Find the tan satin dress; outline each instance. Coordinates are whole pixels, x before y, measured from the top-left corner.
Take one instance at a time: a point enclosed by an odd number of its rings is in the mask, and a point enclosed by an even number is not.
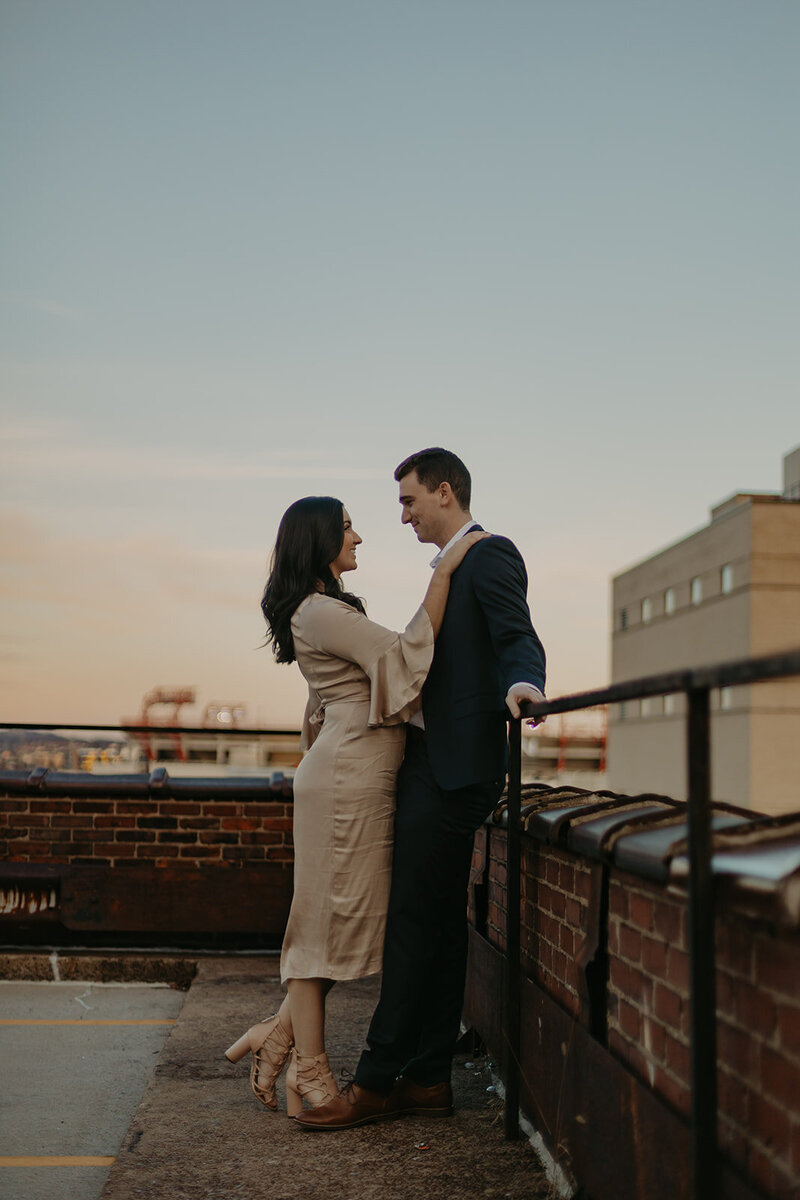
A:
[[[301,747],[307,751],[294,777],[294,894],[281,954],[281,978],[353,979],[380,972],[390,883],[396,780],[404,749],[405,722],[420,706],[419,696],[433,656],[434,636],[425,608],[420,608],[402,634],[376,624],[344,602],[315,592],[300,603],[291,624],[297,662],[310,687]]]

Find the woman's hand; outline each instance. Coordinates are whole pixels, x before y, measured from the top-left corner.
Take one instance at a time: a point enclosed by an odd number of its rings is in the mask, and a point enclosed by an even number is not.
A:
[[[434,570],[422,605],[427,612],[433,629],[434,637],[438,636],[442,624],[449,592],[451,576],[469,551],[477,542],[492,535],[482,531],[473,531],[460,538],[444,556]]]
[[[459,539],[448,551],[436,567],[436,571],[449,578],[461,563],[470,549],[478,542],[492,536],[489,532],[475,530],[468,533]]]

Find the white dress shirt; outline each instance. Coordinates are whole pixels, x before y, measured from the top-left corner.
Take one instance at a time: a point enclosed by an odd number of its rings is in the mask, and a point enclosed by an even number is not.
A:
[[[432,569],[436,568],[441,560],[445,555],[455,544],[459,540],[469,532],[472,528],[477,526],[478,522],[474,520],[470,520],[462,526],[438,552],[431,561],[430,565]]]

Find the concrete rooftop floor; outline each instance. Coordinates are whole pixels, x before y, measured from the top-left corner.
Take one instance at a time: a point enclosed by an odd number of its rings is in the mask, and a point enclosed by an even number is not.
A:
[[[500,1200],[546,1200],[554,1194],[527,1140],[511,1143],[504,1140],[502,1102],[486,1088],[493,1082],[487,1059],[457,1057],[453,1077],[456,1113],[452,1119],[431,1121],[415,1115],[338,1133],[306,1133],[281,1114],[269,1113],[251,1094],[248,1082],[249,1058],[233,1066],[224,1058],[224,1050],[247,1026],[276,1010],[282,995],[274,957],[199,957],[196,975],[157,1058],[138,1108],[141,1083],[118,1083],[135,1091],[129,1110],[135,1112],[118,1148],[107,1145],[93,1152],[115,1156],[101,1194],[103,1200],[256,1200],[413,1200],[418,1197],[458,1200],[462,1197],[496,1197]],[[328,999],[329,1056],[334,1073],[355,1067],[380,983],[374,978],[336,986]],[[106,1045],[110,1030],[104,1029],[104,1055],[84,1055],[66,1093],[54,1084],[48,1096],[52,1107],[74,1103],[82,1094],[88,1103],[114,1084],[114,1056]],[[57,1153],[91,1154],[83,1142],[81,1150],[59,1149]],[[15,1090],[25,1093],[23,1067]],[[59,1054],[50,1039],[46,1055]],[[282,1108],[285,1100],[282,1079],[278,1091]],[[86,1190],[86,1200],[98,1191]]]

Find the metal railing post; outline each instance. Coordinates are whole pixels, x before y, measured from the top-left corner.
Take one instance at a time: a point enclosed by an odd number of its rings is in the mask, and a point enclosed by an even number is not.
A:
[[[688,835],[689,877],[688,910],[690,968],[691,1122],[693,1197],[697,1200],[714,1200],[716,1193],[717,1131],[716,969],[714,896],[711,860],[710,739],[709,687],[693,687],[688,690],[687,739],[688,761]]]
[[[506,946],[505,999],[506,1028],[505,1063],[505,1137],[509,1140],[519,1139],[520,1053],[520,927],[520,821],[521,799],[521,720],[509,721],[509,758],[507,800]]]

